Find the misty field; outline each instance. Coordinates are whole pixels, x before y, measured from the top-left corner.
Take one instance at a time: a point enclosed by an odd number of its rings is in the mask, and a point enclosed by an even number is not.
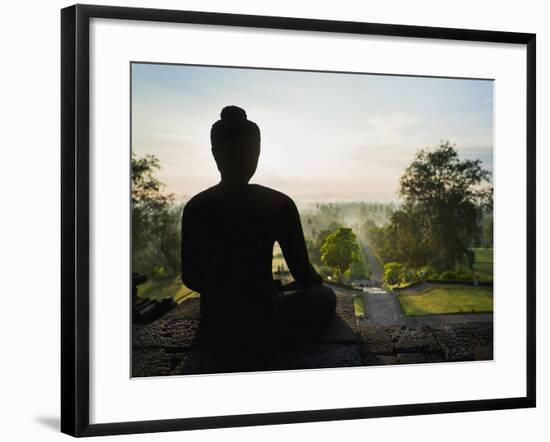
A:
[[[288,267],[282,253],[280,246],[277,242],[275,242],[273,250],[272,267],[272,271],[276,273],[280,266],[282,266],[287,271]]]
[[[163,299],[172,298],[178,301],[193,295],[195,293],[183,284],[180,277],[168,277],[154,280],[150,280],[138,286],[138,291],[137,296],[144,299],[163,300]]]
[[[403,294],[398,296],[398,299],[404,312],[407,316],[415,316],[433,314],[472,313],[487,313],[493,311],[493,292],[492,288],[485,287],[463,286],[442,286],[429,289],[419,294]]]

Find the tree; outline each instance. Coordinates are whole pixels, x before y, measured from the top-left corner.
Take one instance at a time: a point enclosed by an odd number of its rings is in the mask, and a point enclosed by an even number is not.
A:
[[[484,216],[482,226],[483,224],[483,242],[484,246],[488,247],[492,247],[493,243],[493,216],[492,211],[491,213]]]
[[[317,264],[321,264],[321,249],[325,242],[327,237],[341,226],[333,221],[326,229],[319,231],[315,239],[310,241],[306,240],[306,244],[308,248],[309,257],[311,261]]]
[[[492,222],[485,225],[484,232],[486,243],[487,243],[489,247],[491,247],[493,243],[493,224]]]
[[[340,281],[343,276],[350,268],[353,263],[360,261],[360,247],[355,234],[350,228],[340,227],[332,233],[327,236],[321,249],[321,263],[332,268]]]
[[[456,148],[447,141],[432,150],[420,149],[400,180],[399,194],[404,200],[402,207],[392,215],[389,229],[393,229],[396,251],[401,262],[415,266],[430,264],[439,269],[453,269],[457,263],[465,262],[469,248],[481,234],[480,222],[483,208],[492,206],[492,188],[489,184],[490,172],[482,168],[480,160],[459,159]]]
[[[168,209],[164,210],[160,223],[160,230],[158,239],[158,250],[169,274],[173,275],[179,273],[181,268],[181,223],[182,205],[171,204]]]
[[[352,263],[350,267],[350,279],[366,279],[370,277],[370,273],[369,269],[368,264],[361,255],[359,261]]]
[[[174,195],[162,193],[163,185],[155,176],[155,172],[160,169],[160,162],[154,155],[146,155],[140,158],[132,152],[131,167],[132,187],[131,191],[132,203],[132,267],[133,271],[148,273],[152,271],[153,267],[166,267],[173,272],[178,269],[173,267],[173,247],[162,247],[163,237],[165,246],[167,242],[167,234],[171,237],[171,241],[179,241],[179,233],[177,233],[178,238],[175,238],[173,228],[168,228],[168,225],[172,225],[174,216],[173,209]],[[168,254],[166,257],[163,251]]]

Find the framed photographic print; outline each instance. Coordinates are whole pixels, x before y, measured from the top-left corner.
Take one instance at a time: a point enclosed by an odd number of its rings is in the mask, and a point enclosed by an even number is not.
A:
[[[77,5],[61,10],[62,40],[62,431],[75,436],[86,436],[531,407],[535,407],[535,34],[183,11]]]

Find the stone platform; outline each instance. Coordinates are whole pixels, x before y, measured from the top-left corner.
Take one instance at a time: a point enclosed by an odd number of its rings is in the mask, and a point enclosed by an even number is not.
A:
[[[355,318],[352,298],[349,294],[337,293],[337,309],[335,317],[324,333],[312,342],[289,345],[270,352],[260,367],[250,366],[232,369],[222,368],[215,361],[208,344],[199,333],[200,325],[199,299],[191,298],[150,324],[137,324],[132,327],[132,377],[217,373],[234,371],[281,370],[348,367],[456,361],[493,360],[493,321],[414,326],[373,326]],[[235,353],[228,349],[227,355],[238,354],[237,347],[239,343],[235,343]]]

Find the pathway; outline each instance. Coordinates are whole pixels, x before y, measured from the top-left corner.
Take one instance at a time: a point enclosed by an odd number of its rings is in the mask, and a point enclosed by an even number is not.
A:
[[[363,293],[363,300],[366,306],[366,315],[363,321],[370,325],[399,325],[404,323],[406,319],[405,319],[395,294],[386,291],[378,287],[371,288],[366,288]]]
[[[371,279],[377,281],[382,281],[383,275],[383,267],[378,259],[370,247],[365,245],[363,248],[364,254],[367,258],[370,264],[371,272]]]

